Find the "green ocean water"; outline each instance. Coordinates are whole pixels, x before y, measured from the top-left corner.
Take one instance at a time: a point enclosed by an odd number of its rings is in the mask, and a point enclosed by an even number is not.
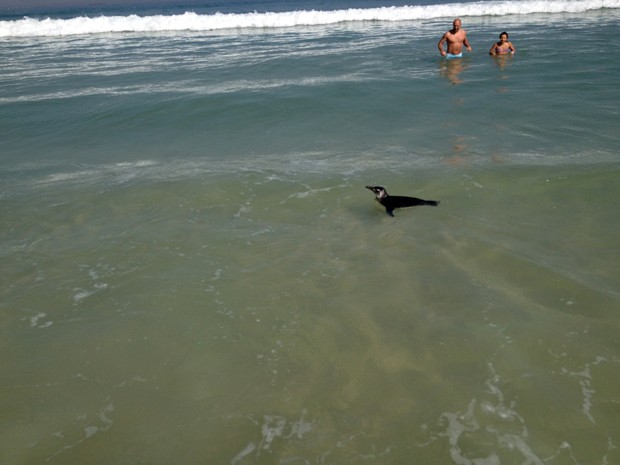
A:
[[[0,194],[0,462],[10,464],[274,464],[612,464],[619,461],[620,216],[616,203],[619,193],[617,64],[596,53],[599,25],[616,25],[617,14],[580,16],[535,16],[509,24],[518,52],[512,59],[496,61],[486,56],[486,41],[503,23],[488,17],[466,20],[476,51],[461,62],[445,63],[432,54],[441,22],[350,25],[255,34],[107,35],[5,42],[1,105],[2,190]],[[440,206],[401,210],[391,219],[364,185],[383,184],[390,193],[440,200]],[[544,55],[539,33],[548,28],[569,34],[573,58],[553,50]]]
[[[3,417],[14,418],[4,429],[6,457],[14,463],[85,461],[131,463],[137,453],[149,463],[201,463],[206,456],[211,463],[272,463],[324,457],[325,463],[404,463],[413,456],[432,461],[485,459],[481,463],[563,462],[571,457],[583,464],[593,457],[612,464],[615,458],[617,343],[619,221],[609,189],[617,189],[618,167],[449,167],[425,173],[393,174],[395,194],[403,191],[417,176],[420,196],[441,192],[441,206],[400,211],[391,219],[361,186],[375,171],[346,176],[288,176],[272,171],[130,185],[86,193],[80,188],[54,190],[51,203],[46,187],[28,220],[20,208],[4,208],[3,216],[12,227],[4,232],[3,275],[10,285],[3,287],[3,354]]]

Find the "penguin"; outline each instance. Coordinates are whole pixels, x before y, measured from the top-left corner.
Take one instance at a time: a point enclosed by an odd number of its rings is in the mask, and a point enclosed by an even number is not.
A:
[[[376,195],[376,200],[384,206],[387,214],[393,217],[393,213],[394,209],[411,207],[421,205],[438,206],[440,202],[433,200],[425,200],[413,197],[401,196],[393,196],[389,195],[385,188],[380,186],[366,186],[366,188],[372,191]]]

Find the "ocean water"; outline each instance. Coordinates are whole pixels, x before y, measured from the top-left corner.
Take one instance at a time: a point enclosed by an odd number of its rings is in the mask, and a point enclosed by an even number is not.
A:
[[[613,55],[620,46],[620,1],[584,0],[453,3],[300,2],[210,2],[140,6],[0,9],[0,464],[304,464],[611,465],[620,463],[620,160],[620,65]],[[391,193],[440,200],[440,206],[399,210],[389,218],[364,185],[381,184]],[[437,42],[458,15],[474,49],[462,59],[446,61],[438,53]],[[518,50],[513,57],[489,57],[488,49],[504,29]]]

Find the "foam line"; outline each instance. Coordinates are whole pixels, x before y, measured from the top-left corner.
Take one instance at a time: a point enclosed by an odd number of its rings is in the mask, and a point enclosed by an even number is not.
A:
[[[520,15],[536,13],[579,13],[606,8],[613,9],[620,8],[620,0],[553,0],[547,1],[525,0],[519,1],[482,2],[435,5],[349,9],[329,11],[310,11],[306,10],[276,13],[267,12],[263,13],[227,14],[220,13],[210,14],[198,14],[194,12],[172,15],[140,16],[136,15],[118,16],[77,17],[68,19],[56,19],[50,18],[40,19],[26,17],[20,20],[0,21],[0,37],[60,36],[128,32],[147,33],[181,31],[212,31],[229,29],[286,28],[302,26],[326,25],[347,22],[424,20],[457,16],[493,16]]]

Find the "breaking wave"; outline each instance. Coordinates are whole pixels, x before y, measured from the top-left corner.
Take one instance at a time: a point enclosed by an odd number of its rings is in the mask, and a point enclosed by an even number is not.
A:
[[[181,14],[141,16],[137,15],[119,16],[101,16],[91,17],[83,16],[66,19],[46,18],[42,19],[26,17],[18,20],[0,21],[0,37],[63,36],[108,33],[134,32],[143,33],[183,31],[211,31],[231,29],[274,28],[287,28],[299,26],[327,25],[346,22],[425,20],[448,17],[522,15],[536,13],[579,13],[607,8],[612,9],[620,8],[620,0],[556,0],[546,1],[527,0],[518,2],[512,1],[460,3],[412,6],[350,9],[327,11],[306,10],[274,13],[270,12],[198,14],[190,11]]]

